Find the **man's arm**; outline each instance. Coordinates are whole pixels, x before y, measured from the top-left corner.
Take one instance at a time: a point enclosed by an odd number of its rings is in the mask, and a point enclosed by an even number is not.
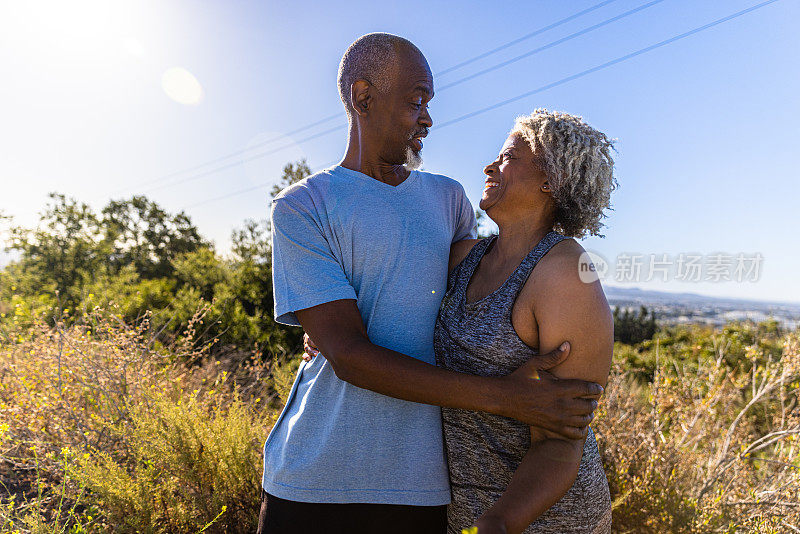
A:
[[[567,253],[555,255],[537,267],[542,269],[537,275],[542,287],[536,288],[536,279],[529,280],[534,284],[532,294],[535,305],[532,309],[539,329],[539,346],[546,349],[567,338],[573,347],[568,358],[550,371],[558,377],[591,380],[603,385],[607,383],[613,352],[613,318],[599,281],[584,284],[577,275],[578,258],[582,249],[577,245],[567,245]],[[542,428],[531,427],[532,444],[504,493],[476,524],[481,532],[481,524],[485,525],[485,530],[503,532],[502,527],[510,534],[522,532],[526,527],[561,498],[574,483],[579,470],[585,439],[568,439]]]
[[[564,360],[569,351],[554,350],[534,358],[513,373],[504,377],[482,377],[446,370],[392,350],[370,343],[354,299],[342,299],[295,311],[298,320],[331,365],[338,377],[354,385],[396,398],[434,405],[488,412],[513,418],[531,425],[536,425],[568,438],[579,439],[584,436],[595,404],[592,400],[579,397],[598,396],[603,390],[596,384],[581,380],[562,380],[548,376],[544,373],[538,378],[537,368],[546,369]]]

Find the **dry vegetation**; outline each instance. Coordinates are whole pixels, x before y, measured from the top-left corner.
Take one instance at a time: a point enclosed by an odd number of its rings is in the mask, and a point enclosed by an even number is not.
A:
[[[193,344],[205,312],[200,308],[184,334],[168,347],[155,342],[148,315],[131,327],[117,319],[113,311],[96,309],[74,326],[41,321],[17,330],[5,322],[0,342],[0,532],[39,533],[70,532],[254,532],[260,489],[262,446],[299,361],[272,368],[251,355],[239,353],[208,355],[210,347]],[[781,349],[775,354],[758,344],[748,344],[744,360],[731,361],[725,336],[697,330],[685,345],[616,346],[614,370],[595,424],[614,501],[615,532],[800,532],[800,410],[799,406],[800,348],[797,334],[780,334]],[[629,364],[635,358],[648,362],[645,371]]]

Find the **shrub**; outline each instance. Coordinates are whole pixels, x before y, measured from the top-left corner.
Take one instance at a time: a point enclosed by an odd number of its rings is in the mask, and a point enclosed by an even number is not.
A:
[[[0,532],[107,532],[112,524],[118,532],[251,532],[256,522],[260,494],[261,448],[276,414],[270,407],[274,393],[268,380],[269,369],[247,353],[228,353],[213,361],[208,356],[209,345],[196,347],[195,328],[206,308],[202,306],[174,346],[157,350],[145,315],[135,326],[126,325],[112,310],[92,309],[86,322],[66,328],[61,320],[51,327],[39,320],[30,329],[3,330],[0,356]]]
[[[674,533],[717,532],[784,532],[800,524],[800,338],[796,333],[785,337],[780,358],[767,358],[756,344],[745,349],[751,364],[750,370],[728,368],[724,347],[718,345],[715,356],[699,358],[694,368],[674,359],[662,359],[656,342],[653,381],[643,383],[618,363],[614,367],[605,398],[600,404],[595,425],[614,502],[613,529],[618,532]]]

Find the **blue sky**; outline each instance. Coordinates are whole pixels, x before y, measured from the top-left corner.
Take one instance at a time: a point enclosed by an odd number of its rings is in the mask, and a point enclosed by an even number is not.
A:
[[[336,70],[343,51],[357,36],[374,31],[394,32],[411,40],[425,53],[435,73],[600,3],[591,0],[567,2],[260,2],[246,1],[100,2],[96,1],[8,3],[0,4],[0,178],[3,182],[0,210],[15,216],[17,224],[34,225],[50,191],[59,191],[101,208],[108,200],[143,192],[171,211],[185,210],[222,253],[228,249],[230,231],[248,218],[266,218],[269,192],[284,163],[306,157],[313,168],[338,161],[345,148],[344,130],[318,135],[345,122],[336,89]],[[800,301],[798,233],[797,141],[800,130],[800,71],[797,67],[799,1],[780,0],[745,15],[634,58],[431,132],[423,152],[425,169],[458,178],[476,206],[483,187],[482,167],[496,157],[515,116],[543,107],[574,113],[617,140],[617,176],[621,187],[614,194],[604,239],[591,237],[581,243],[614,265],[620,254],[640,255],[646,269],[651,253],[672,263],[679,255],[762,255],[758,281],[680,281],[671,273],[666,281],[622,281],[609,277],[604,284],[767,300]],[[621,19],[436,94],[429,111],[438,124],[536,89],[760,3],[754,0],[704,1],[664,0]],[[471,64],[435,78],[437,88],[644,5],[647,1],[617,0]],[[294,130],[339,112],[342,117],[291,135]],[[190,172],[167,176],[236,152],[241,154]],[[249,192],[221,198],[251,187]]]

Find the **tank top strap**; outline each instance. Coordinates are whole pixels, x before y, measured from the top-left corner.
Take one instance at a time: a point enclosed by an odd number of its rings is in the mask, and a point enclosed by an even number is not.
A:
[[[463,288],[470,279],[492,241],[498,236],[496,235],[491,235],[476,243],[461,263],[457,275],[456,283]]]
[[[569,238],[558,232],[554,231],[550,231],[526,256],[518,268],[511,276],[507,289],[516,297],[540,259],[556,244],[563,240]]]

